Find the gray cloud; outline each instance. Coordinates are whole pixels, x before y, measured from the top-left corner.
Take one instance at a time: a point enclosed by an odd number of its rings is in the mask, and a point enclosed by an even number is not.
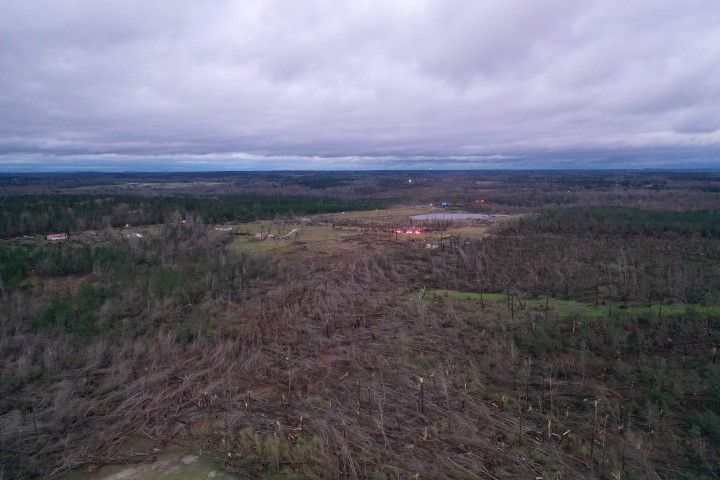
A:
[[[669,150],[717,152],[720,136],[720,7],[715,0],[575,1],[463,0],[384,2],[375,0],[294,2],[274,0],[220,1],[47,0],[34,2],[6,0],[0,4],[0,165],[31,165],[38,159],[64,165],[81,164],[87,156],[101,155],[102,162],[164,158],[182,165],[187,156],[267,165],[318,165],[334,165],[346,158],[352,168],[403,159],[425,165],[432,158],[459,159],[482,166],[537,152],[539,159],[548,159],[547,152]]]

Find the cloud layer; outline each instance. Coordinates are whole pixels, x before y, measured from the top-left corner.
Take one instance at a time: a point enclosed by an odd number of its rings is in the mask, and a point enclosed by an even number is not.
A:
[[[112,0],[6,0],[0,4],[0,166],[34,161],[73,165],[89,157],[142,162],[142,158],[203,161],[206,156],[230,164],[273,162],[299,168],[323,165],[322,158],[349,159],[350,167],[395,159],[460,158],[482,166],[536,153],[544,159],[551,152],[598,151],[692,151],[699,148],[711,163],[720,145],[720,10],[717,0],[651,0],[625,1],[415,0],[388,2],[377,0],[243,1]]]

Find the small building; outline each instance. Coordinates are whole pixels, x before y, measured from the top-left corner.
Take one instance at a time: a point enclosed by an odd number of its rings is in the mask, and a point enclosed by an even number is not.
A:
[[[66,233],[54,233],[47,235],[47,240],[52,241],[62,241],[67,240],[68,237]]]
[[[141,239],[145,236],[142,234],[137,232],[133,232],[126,235],[127,238],[134,238]]]
[[[234,229],[233,228],[232,226],[218,226],[214,228],[215,231],[226,232],[230,232]]]

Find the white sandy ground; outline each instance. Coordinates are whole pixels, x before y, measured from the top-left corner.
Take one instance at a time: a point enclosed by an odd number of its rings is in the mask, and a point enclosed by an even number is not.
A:
[[[129,465],[110,465],[102,467],[91,473],[86,468],[68,475],[67,480],[87,479],[92,480],[156,480],[160,479],[195,480],[213,479],[220,480],[233,480],[237,478],[224,471],[217,464],[193,454],[166,454],[158,456],[155,460]]]

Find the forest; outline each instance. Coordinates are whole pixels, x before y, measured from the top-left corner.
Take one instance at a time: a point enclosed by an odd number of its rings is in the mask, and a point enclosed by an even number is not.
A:
[[[246,196],[198,197],[167,197],[60,195],[50,197],[25,195],[0,198],[0,237],[4,238],[55,231],[71,233],[130,225],[162,224],[179,220],[188,215],[196,216],[209,223],[219,223],[227,221],[247,221],[279,215],[307,214],[376,208],[384,204],[379,199],[346,200],[334,198],[312,198],[250,195]]]
[[[144,175],[142,180],[115,175],[3,178],[0,187],[0,478],[111,478],[109,473],[194,455],[229,479],[468,479],[479,478],[712,479],[720,472],[720,175],[652,172],[481,172],[277,173],[259,174]],[[487,212],[483,222],[410,224],[408,213],[446,211]],[[66,241],[47,240],[52,232],[68,233]]]

